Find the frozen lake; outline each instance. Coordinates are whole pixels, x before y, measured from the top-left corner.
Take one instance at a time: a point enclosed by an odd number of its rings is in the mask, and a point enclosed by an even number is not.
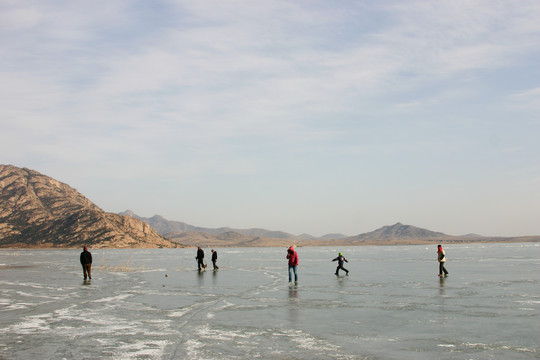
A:
[[[326,248],[297,248],[300,260],[298,286],[289,286],[287,274],[286,248],[238,248],[218,249],[220,271],[212,272],[210,263],[206,272],[196,272],[195,249],[107,250],[91,250],[94,259],[91,282],[83,282],[78,250],[0,250],[0,359],[371,359],[540,359],[540,243],[521,244],[470,244],[445,246],[449,278],[439,279],[436,246],[405,246]],[[349,261],[350,277],[336,277],[334,273],[337,263],[330,261],[341,251]],[[211,249],[204,249],[208,261]]]

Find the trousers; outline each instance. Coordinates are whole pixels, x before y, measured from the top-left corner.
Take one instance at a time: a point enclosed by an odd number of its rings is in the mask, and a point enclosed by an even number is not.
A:
[[[294,277],[295,281],[298,281],[297,269],[297,265],[289,265],[289,282],[293,281],[292,280],[292,276],[294,272]]]

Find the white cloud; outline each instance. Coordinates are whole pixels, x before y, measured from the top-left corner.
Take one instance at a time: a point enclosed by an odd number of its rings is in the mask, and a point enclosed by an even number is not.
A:
[[[2,154],[22,143],[26,144],[16,156],[21,163],[38,163],[45,159],[61,168],[68,164],[120,180],[149,176],[162,176],[180,181],[211,173],[217,176],[284,174],[308,177],[327,167],[358,177],[352,170],[362,161],[366,173],[382,171],[381,164],[392,165],[397,158],[403,168],[422,169],[429,161],[418,155],[420,150],[459,163],[481,138],[496,135],[509,155],[537,149],[528,142],[521,149],[491,115],[504,112],[526,126],[529,134],[538,129],[533,120],[539,104],[539,90],[529,83],[518,84],[511,90],[493,75],[508,71],[537,71],[530,67],[538,57],[540,5],[537,1],[497,1],[418,1],[359,4],[342,4],[276,1],[255,2],[196,2],[180,1],[156,3],[123,1],[34,3],[8,2],[0,3],[0,82],[0,95],[5,105],[0,108]],[[304,190],[309,193],[322,184],[314,180]],[[300,162],[307,171],[296,174],[291,169]],[[355,186],[350,185],[342,191],[356,194]],[[481,132],[489,122],[490,135]],[[347,203],[328,206],[350,208]],[[403,154],[418,156],[410,161]]]

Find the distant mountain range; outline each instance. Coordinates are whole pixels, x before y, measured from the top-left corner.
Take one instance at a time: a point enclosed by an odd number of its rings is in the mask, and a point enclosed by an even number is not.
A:
[[[70,186],[32,170],[8,165],[0,165],[0,247],[41,247],[72,248],[87,245],[93,248],[145,248],[191,246],[220,247],[288,246],[293,244],[299,246],[335,246],[415,244],[471,242],[521,242],[540,241],[540,236],[518,237],[484,237],[473,234],[461,236],[453,236],[399,223],[355,236],[347,236],[340,234],[330,234],[319,237],[304,234],[296,236],[285,232],[253,228],[249,229],[217,228],[203,228],[176,221],[170,221],[158,215],[148,218],[138,216],[129,210],[120,214],[107,213]]]
[[[141,217],[137,215],[131,210],[127,210],[118,214],[132,217],[145,222],[158,231],[163,236],[174,239],[185,238],[186,234],[203,233],[209,235],[214,235],[218,238],[225,236],[231,237],[231,234],[238,234],[237,239],[242,236],[250,238],[258,237],[263,238],[282,239],[300,241],[312,241],[341,240],[346,239],[347,241],[360,242],[371,241],[375,240],[382,241],[393,241],[399,239],[436,239],[447,238],[451,236],[440,232],[436,232],[408,225],[397,223],[391,226],[386,226],[371,232],[349,237],[342,234],[328,234],[320,237],[316,237],[308,234],[294,235],[284,232],[256,228],[246,229],[235,229],[227,227],[213,228],[198,227],[177,221],[170,221],[161,216],[157,215],[150,218]]]
[[[227,227],[211,228],[200,227],[191,225],[178,221],[170,221],[159,215],[147,218],[136,215],[132,210],[125,211],[118,214],[132,217],[138,219],[147,223],[163,236],[170,238],[174,238],[180,236],[185,233],[196,232],[215,235],[219,235],[232,232],[249,237],[262,237],[278,239],[300,239],[304,240],[315,239],[341,239],[346,237],[346,235],[340,234],[328,234],[318,238],[308,234],[304,234],[296,236],[282,231],[275,231],[257,228],[243,229],[235,229]]]
[[[308,234],[294,235],[280,231],[275,231],[256,228],[248,229],[235,229],[227,227],[215,228],[198,227],[177,221],[170,221],[159,215],[148,218],[141,217],[128,210],[119,214],[133,217],[147,223],[158,231],[162,235],[174,241],[191,246],[219,247],[230,246],[242,247],[249,246],[286,246],[293,244],[300,246],[314,246],[380,245],[415,244],[476,242],[517,242],[540,241],[540,236],[522,237],[484,237],[480,235],[472,234],[460,236],[454,236],[400,223],[388,226],[384,226],[374,231],[353,236],[348,236],[341,234],[329,234],[318,238]]]

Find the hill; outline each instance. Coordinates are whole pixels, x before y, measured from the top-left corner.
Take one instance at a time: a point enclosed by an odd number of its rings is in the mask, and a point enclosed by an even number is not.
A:
[[[77,191],[68,185],[29,169],[6,165],[0,165],[0,247],[50,247],[69,248],[87,245],[93,248],[136,248],[177,247],[178,245],[160,235],[146,223],[131,217],[105,212]]]
[[[244,239],[261,238],[266,238],[290,240],[339,239],[346,238],[346,235],[340,234],[328,234],[318,238],[309,234],[295,235],[281,231],[268,230],[259,228],[237,229],[228,227],[212,228],[201,227],[190,225],[184,222],[168,220],[159,215],[155,215],[149,218],[139,216],[129,209],[118,214],[136,218],[147,223],[162,235],[168,238],[177,239],[186,237],[185,233],[190,233],[194,236],[195,233],[200,233],[216,235],[216,239],[221,238],[220,235],[232,232],[244,236]]]
[[[384,226],[374,231],[347,238],[347,240],[353,242],[380,241],[382,242],[410,240],[434,240],[448,238],[450,236],[440,232],[437,232],[409,225],[406,225],[399,223],[389,226]]]

